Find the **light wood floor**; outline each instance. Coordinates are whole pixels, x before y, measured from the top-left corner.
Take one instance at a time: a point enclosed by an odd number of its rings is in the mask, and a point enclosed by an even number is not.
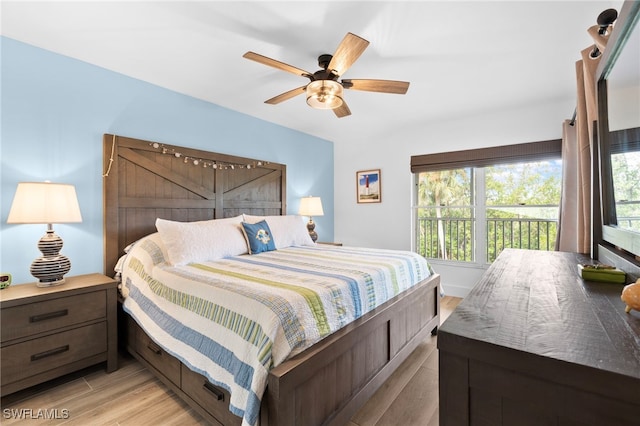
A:
[[[184,403],[132,357],[123,354],[119,361],[119,370],[107,375],[102,368],[93,368],[5,397],[2,402],[0,421],[1,425],[52,425],[130,425],[134,426],[157,425],[205,425],[204,420]],[[429,337],[412,354],[350,421],[348,426],[366,426],[404,425],[438,426],[438,356],[436,347],[437,337]],[[462,299],[445,296],[441,301],[441,321],[445,320]],[[20,420],[11,415],[17,411],[36,419],[30,421]],[[49,419],[44,418],[44,413],[45,409]],[[52,414],[58,419],[51,419]]]

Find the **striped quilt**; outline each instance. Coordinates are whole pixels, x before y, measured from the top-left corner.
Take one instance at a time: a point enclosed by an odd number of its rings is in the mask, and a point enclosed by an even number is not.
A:
[[[231,393],[230,410],[243,419],[243,425],[256,425],[258,418],[261,399],[265,389],[269,370],[393,297],[428,277],[432,272],[425,259],[413,252],[330,246],[291,247],[254,255],[245,255],[182,266],[170,266],[164,261],[168,256],[157,233],[139,240],[126,256],[122,273],[124,308],[155,342],[190,368]]]

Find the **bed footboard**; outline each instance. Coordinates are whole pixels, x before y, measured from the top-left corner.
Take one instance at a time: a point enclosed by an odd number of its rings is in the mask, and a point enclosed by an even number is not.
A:
[[[440,275],[434,275],[410,290],[398,296],[290,360],[273,369],[269,375],[267,391],[261,412],[261,426],[345,424],[414,350],[439,325]]]

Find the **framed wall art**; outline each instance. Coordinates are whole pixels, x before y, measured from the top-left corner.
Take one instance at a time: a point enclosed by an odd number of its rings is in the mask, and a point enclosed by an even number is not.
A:
[[[357,197],[357,203],[381,203],[381,174],[380,169],[374,169],[372,170],[356,171]]]

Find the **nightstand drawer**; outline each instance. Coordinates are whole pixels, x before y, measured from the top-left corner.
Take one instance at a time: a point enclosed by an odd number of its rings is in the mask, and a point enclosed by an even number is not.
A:
[[[66,297],[62,297],[45,301],[2,309],[0,321],[3,325],[1,339],[3,343],[14,339],[33,335],[88,321],[106,317],[106,290]]]
[[[225,425],[241,425],[241,418],[232,414],[229,410],[230,394],[224,389],[210,383],[205,377],[190,370],[186,366],[182,365],[182,390],[213,416],[221,423]]]
[[[171,381],[178,386],[180,385],[180,367],[181,363],[178,359],[171,356],[159,346],[136,324],[136,332],[138,336],[136,340],[136,344],[135,351],[154,367],[162,372]]]
[[[60,333],[31,340],[25,342],[3,347],[0,351],[2,361],[1,366],[1,384],[3,385],[48,371],[72,362],[107,352],[107,322],[101,322]]]

